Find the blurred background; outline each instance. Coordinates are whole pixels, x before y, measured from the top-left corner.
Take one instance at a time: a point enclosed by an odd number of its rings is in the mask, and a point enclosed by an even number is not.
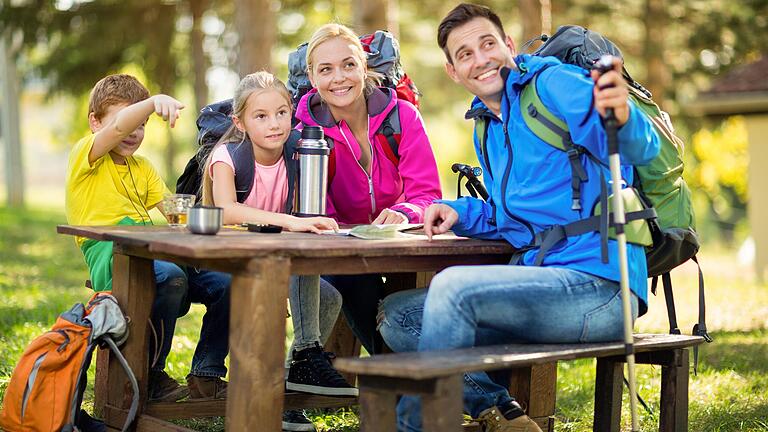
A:
[[[54,224],[63,223],[64,183],[68,150],[88,131],[87,110],[88,90],[104,75],[120,72],[135,74],[153,93],[171,94],[188,105],[173,131],[156,118],[150,120],[140,153],[149,157],[171,188],[196,147],[195,119],[201,106],[230,97],[241,75],[265,68],[286,80],[288,54],[319,26],[330,21],[345,23],[361,34],[385,28],[399,37],[403,67],[420,89],[422,114],[438,161],[445,198],[456,196],[456,179],[449,169],[453,162],[477,164],[471,144],[472,123],[463,119],[472,97],[444,73],[445,59],[435,40],[439,20],[459,2],[440,0],[93,0],[0,0],[0,283],[4,306],[0,310],[0,393],[22,348],[74,299],[84,300],[89,292],[81,287],[88,273],[70,238],[55,236]],[[635,79],[652,91],[655,101],[670,114],[677,133],[685,143],[685,177],[694,193],[698,231],[704,244],[704,268],[708,281],[710,331],[722,334],[705,359],[703,381],[692,384],[692,430],[768,430],[768,332],[768,293],[763,279],[768,262],[768,151],[768,0],[621,0],[478,0],[498,12],[519,50],[526,41],[542,33],[551,34],[562,24],[579,24],[606,35],[623,50],[627,68]],[[565,383],[558,394],[559,430],[585,430],[578,417],[588,418],[589,395],[580,390],[592,372],[569,372],[567,363],[559,370]],[[180,326],[176,342],[181,352],[169,361],[172,374],[184,376],[199,325],[193,321]],[[683,266],[679,311],[682,321],[696,321],[696,267]],[[640,319],[640,329],[666,331],[666,312],[659,299],[652,299],[650,318]],[[354,422],[331,425],[322,430],[355,430]],[[193,310],[192,321],[200,318],[201,310]],[[753,421],[754,429],[743,427],[745,421]]]

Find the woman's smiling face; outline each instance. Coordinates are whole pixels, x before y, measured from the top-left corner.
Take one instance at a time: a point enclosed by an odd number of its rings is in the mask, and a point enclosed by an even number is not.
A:
[[[322,43],[316,47],[312,54],[311,63],[310,80],[324,101],[332,107],[339,108],[349,107],[363,96],[366,75],[365,66],[362,62],[356,47],[339,36]]]

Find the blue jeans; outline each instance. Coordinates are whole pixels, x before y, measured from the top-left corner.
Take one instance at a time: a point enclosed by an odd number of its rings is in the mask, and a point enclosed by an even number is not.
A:
[[[315,275],[303,276],[291,276],[289,292],[289,299],[291,311],[291,316],[294,329],[294,339],[288,354],[288,363],[292,357],[292,352],[312,347],[317,343],[324,345],[333,329],[341,308],[342,298],[339,292],[328,282]]]
[[[395,351],[429,351],[518,342],[537,343],[558,343],[597,342],[621,340],[623,336],[623,317],[618,283],[566,268],[498,265],[500,266],[465,266],[448,268],[434,277],[427,292],[423,290],[402,291],[388,296],[380,306],[380,331],[385,341]],[[472,372],[464,375],[464,408],[474,418],[489,407],[507,404],[513,400],[506,387],[493,381],[483,372]],[[402,431],[421,431],[420,401],[418,397],[407,395],[402,397],[398,405],[398,429]],[[633,293],[631,302],[634,320],[638,309],[637,299]]]
[[[191,368],[191,375],[214,377],[224,377],[227,371],[224,362],[228,352],[228,335],[231,277],[224,273],[180,267],[172,263],[155,260],[154,267],[156,286],[156,297],[152,307],[151,321],[158,338],[150,338],[150,364],[152,370],[159,371],[164,369],[166,359],[170,351],[177,318],[187,314],[191,302],[204,304],[207,309],[203,319],[199,341],[193,356]]]

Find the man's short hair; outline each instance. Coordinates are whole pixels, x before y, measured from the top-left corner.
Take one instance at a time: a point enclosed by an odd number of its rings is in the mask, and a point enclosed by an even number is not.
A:
[[[441,22],[438,28],[438,45],[444,52],[449,63],[452,63],[452,59],[446,45],[450,33],[456,28],[476,18],[484,18],[489,20],[497,29],[504,40],[506,37],[501,20],[490,8],[476,4],[462,3],[449,12]]]
[[[119,104],[133,104],[149,98],[149,92],[146,87],[139,82],[135,77],[127,74],[113,74],[105,77],[98,81],[91,92],[89,100],[89,114],[93,112],[97,119],[101,119],[106,113],[107,109],[111,106]]]

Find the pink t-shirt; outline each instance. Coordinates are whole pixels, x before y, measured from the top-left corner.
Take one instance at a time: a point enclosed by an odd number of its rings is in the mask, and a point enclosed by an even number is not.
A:
[[[286,167],[284,159],[281,157],[274,165],[268,166],[262,165],[254,161],[255,166],[254,181],[252,188],[244,203],[245,205],[270,212],[283,213],[288,194],[288,187]],[[220,145],[213,153],[210,168],[210,174],[213,179],[213,165],[217,163],[224,163],[229,166],[235,172],[234,164],[225,145]]]

